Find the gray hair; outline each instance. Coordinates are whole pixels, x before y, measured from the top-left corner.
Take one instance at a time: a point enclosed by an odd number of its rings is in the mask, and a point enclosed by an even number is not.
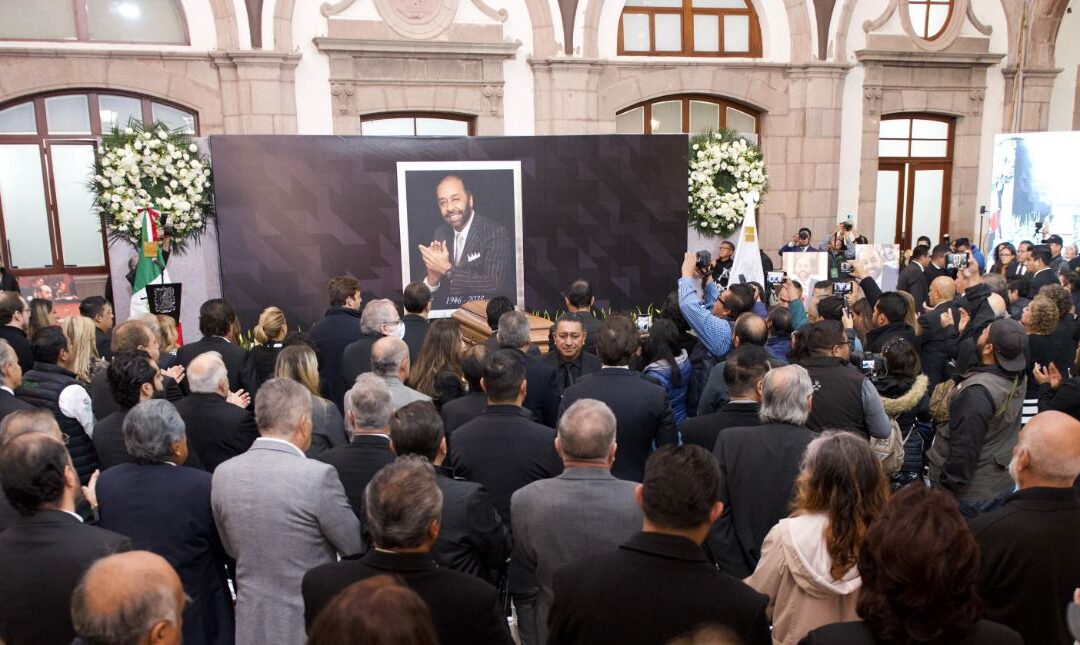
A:
[[[0,339],[0,366],[6,365],[18,361],[18,358],[14,350],[6,340]]]
[[[409,357],[407,344],[400,339],[392,337],[379,338],[373,345],[371,353],[372,371],[376,375],[385,377],[396,376],[401,366]]]
[[[14,411],[6,415],[0,423],[0,448],[15,438],[24,434],[34,432],[46,434],[63,442],[63,438],[57,420],[49,410],[41,408],[28,408]]]
[[[112,645],[137,645],[148,632],[160,621],[167,621],[179,630],[181,617],[177,602],[177,595],[168,579],[156,572],[145,572],[135,581],[127,580],[128,590],[133,583],[138,585],[139,593],[110,594],[110,599],[119,601],[112,611],[105,610],[102,606],[107,601],[99,600],[95,602],[94,596],[102,593],[101,586],[109,584],[110,580],[94,580],[95,576],[108,576],[117,573],[108,569],[113,559],[132,555],[138,552],[128,552],[104,558],[90,567],[74,591],[70,612],[75,631],[81,640],[91,643],[108,643]]]
[[[559,420],[557,430],[562,452],[569,458],[581,460],[600,460],[608,456],[616,438],[616,419],[610,408],[603,402],[593,399],[580,399],[567,408]]]
[[[398,318],[396,306],[393,302],[388,299],[379,299],[369,302],[362,312],[360,322],[361,333],[371,334],[380,333],[380,329],[381,325],[391,323]]]
[[[265,382],[259,389],[255,404],[255,416],[257,425],[261,434],[276,435],[291,435],[294,431],[295,427],[302,417],[311,418],[311,393],[301,384],[293,380],[282,378],[272,378]]]
[[[380,377],[372,373],[363,373],[358,376],[354,385],[345,395],[345,405],[347,413],[352,413],[352,424],[354,428],[386,428],[394,411],[394,406],[387,383]]]
[[[148,327],[154,338],[160,338],[161,334],[161,327],[156,315],[150,313],[144,314],[135,317],[134,319]]]
[[[426,459],[417,455],[407,455],[384,467],[375,475],[365,489],[364,500],[366,524],[375,545],[382,548],[414,548],[422,545],[427,538],[432,522],[441,517],[443,495],[436,482],[434,469]]]
[[[186,377],[190,391],[194,393],[217,393],[222,381],[228,382],[228,373],[221,354],[217,352],[206,352],[199,355],[189,363],[186,372]]]
[[[130,455],[139,463],[153,464],[168,461],[172,455],[172,443],[185,439],[185,424],[172,402],[160,399],[151,399],[137,404],[125,417],[122,428],[125,447]]]
[[[763,379],[762,401],[759,416],[763,423],[783,423],[799,426],[804,426],[810,412],[808,401],[813,392],[813,384],[806,369],[799,365],[790,365],[770,370]]]
[[[502,315],[498,322],[497,340],[502,348],[521,348],[530,342],[530,324],[526,314],[519,311],[511,311]]]

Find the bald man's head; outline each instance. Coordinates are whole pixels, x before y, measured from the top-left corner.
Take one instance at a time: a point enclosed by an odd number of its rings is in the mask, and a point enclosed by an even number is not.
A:
[[[991,293],[986,300],[997,318],[1006,314],[1007,310],[1007,306],[1005,301],[998,293]]]
[[[59,441],[63,442],[63,436],[55,417],[49,410],[38,408],[32,408],[15,411],[5,416],[0,424],[0,449],[4,446],[7,442],[23,434],[30,432],[36,432],[48,435]]]
[[[1069,488],[1080,474],[1080,421],[1070,415],[1055,411],[1047,411],[1038,414],[1022,428],[1009,466],[1010,473],[1021,489],[1039,486]]]
[[[221,355],[216,352],[207,352],[199,355],[191,361],[186,370],[186,376],[191,393],[217,393],[225,396],[228,392],[228,372]]]
[[[180,643],[182,624],[181,618],[185,599],[182,584],[177,574],[165,559],[147,551],[134,551],[110,556],[97,561],[86,573],[73,594],[71,613],[76,633],[88,642],[127,643],[145,643],[172,645]]]
[[[395,337],[388,336],[379,339],[373,344],[371,354],[372,372],[379,376],[386,377],[399,376],[404,380],[407,375],[409,358],[408,347],[404,341]]]
[[[947,276],[939,276],[932,281],[930,287],[930,303],[935,306],[943,302],[950,301],[955,297],[956,289],[955,281],[951,278]]]
[[[764,346],[768,339],[768,328],[765,319],[756,314],[747,312],[740,315],[737,319],[733,331],[737,346],[748,344]]]

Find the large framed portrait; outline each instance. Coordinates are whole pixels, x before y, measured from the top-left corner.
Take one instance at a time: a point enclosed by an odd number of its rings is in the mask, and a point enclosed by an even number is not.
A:
[[[828,253],[822,252],[792,252],[783,253],[782,260],[783,269],[789,278],[799,282],[803,289],[803,300],[808,309],[811,305],[814,286],[817,282],[827,280],[829,276],[828,259]]]
[[[507,296],[520,308],[524,300],[521,170],[521,161],[450,161],[444,162],[397,162],[399,222],[403,282],[425,282],[432,290],[432,317],[446,317],[468,301]]]

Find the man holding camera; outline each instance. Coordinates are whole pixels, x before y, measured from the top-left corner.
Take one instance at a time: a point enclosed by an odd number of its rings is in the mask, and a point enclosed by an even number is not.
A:
[[[797,235],[793,238],[791,243],[785,245],[778,250],[781,256],[786,252],[816,252],[819,250],[811,245],[812,234],[810,229],[804,227],[799,229]]]
[[[707,253],[701,254],[701,263],[698,254],[686,252],[681,269],[681,277],[678,282],[679,304],[681,313],[700,341],[712,356],[718,358],[727,354],[732,342],[732,325],[724,318],[729,312],[724,298],[718,295],[715,282],[709,281],[704,287],[704,303],[700,298],[696,289],[696,282],[711,272]],[[746,308],[753,306],[751,301]]]

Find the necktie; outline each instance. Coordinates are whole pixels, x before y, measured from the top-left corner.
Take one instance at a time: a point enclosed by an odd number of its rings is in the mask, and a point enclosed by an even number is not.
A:
[[[462,234],[459,232],[455,232],[454,247],[454,265],[457,266],[460,261],[462,249]]]
[[[568,388],[575,383],[575,379],[573,371],[573,364],[564,362],[561,366],[561,385],[564,390]]]

